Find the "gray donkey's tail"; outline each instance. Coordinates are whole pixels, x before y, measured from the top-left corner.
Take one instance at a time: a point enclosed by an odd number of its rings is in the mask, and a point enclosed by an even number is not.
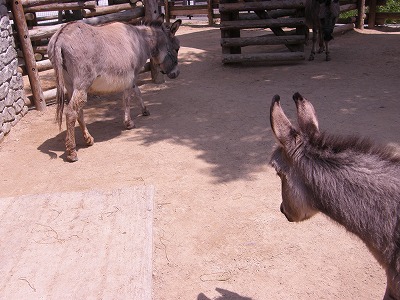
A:
[[[61,130],[62,120],[65,102],[66,102],[65,90],[65,86],[63,72],[63,61],[62,48],[61,41],[58,40],[59,35],[63,30],[65,26],[64,26],[56,32],[52,37],[49,42],[48,49],[48,54],[49,58],[52,63],[55,72],[56,78],[57,92],[56,96],[57,102],[56,117],[56,121],[59,125],[59,129]]]

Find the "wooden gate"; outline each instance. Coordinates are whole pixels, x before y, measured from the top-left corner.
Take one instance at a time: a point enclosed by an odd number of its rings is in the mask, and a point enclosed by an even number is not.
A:
[[[221,0],[219,8],[221,16],[221,31],[222,61],[225,63],[263,61],[295,61],[304,59],[304,52],[305,32],[306,28],[304,14],[304,0],[279,0],[248,2],[232,2],[235,0]],[[256,45],[285,45],[288,51],[269,51],[246,53],[242,53],[242,47],[253,46]],[[247,29],[264,29],[269,28],[270,32],[263,30],[258,30],[262,35],[244,36]],[[281,29],[290,27],[290,31]]]

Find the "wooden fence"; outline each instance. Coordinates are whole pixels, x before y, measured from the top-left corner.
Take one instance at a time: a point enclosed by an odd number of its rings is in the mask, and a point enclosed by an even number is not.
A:
[[[383,6],[386,4],[386,0],[365,0],[365,5],[369,6],[369,11],[366,15],[367,20],[368,24],[368,28],[373,28],[377,25],[381,25],[384,24],[386,19],[396,20],[400,20],[400,12],[377,12],[377,7],[379,6]]]
[[[254,61],[277,61],[281,60],[292,61],[304,59],[305,24],[304,15],[304,0],[174,0],[170,1],[164,0],[160,3],[155,0],[143,0],[145,5],[139,0],[132,0],[128,3],[124,0],[107,0],[118,4],[107,6],[98,6],[94,0],[75,1],[71,0],[15,0],[9,2],[11,7],[14,22],[19,40],[18,46],[21,50],[24,63],[20,67],[21,72],[28,75],[32,92],[29,99],[39,111],[45,109],[47,102],[56,97],[56,89],[43,91],[40,82],[40,73],[53,68],[46,56],[48,39],[65,23],[75,19],[81,19],[85,22],[93,25],[102,24],[114,21],[125,21],[136,22],[143,18],[153,19],[157,17],[160,11],[160,5],[164,6],[167,21],[178,16],[187,16],[200,15],[207,16],[209,25],[213,24],[216,17],[221,19],[221,43],[224,63]],[[368,18],[368,27],[372,28],[377,23],[387,18],[400,19],[400,13],[377,13],[377,6],[386,4],[386,0],[340,0],[342,12],[353,10],[357,10],[357,17],[340,21],[349,23],[336,28],[335,32],[341,32],[356,27],[363,28],[366,16]],[[270,52],[241,53],[244,47],[261,45],[268,46],[285,45],[288,51]],[[259,29],[269,27],[273,34],[254,36],[244,36],[243,32],[249,29]],[[155,65],[150,62],[145,67],[143,71],[152,71],[153,82],[163,82],[163,77],[156,69]],[[54,16],[47,17],[39,16],[39,12],[56,11]],[[369,6],[369,13],[365,14],[365,6]]]
[[[305,4],[305,0],[272,0],[266,1],[258,0],[221,0],[219,7],[221,18],[221,35],[222,57],[223,63],[229,63],[263,61],[296,61],[305,59],[304,50],[304,45],[308,28],[306,27],[304,15]],[[342,0],[340,3],[340,13],[357,9],[357,15],[362,17],[360,18],[355,17],[341,20],[342,25],[335,27],[334,34],[338,34],[352,29],[356,26],[361,29],[364,25],[365,11],[365,0],[363,4],[358,0]],[[263,50],[259,49],[242,54],[242,48],[250,46],[263,46]],[[258,35],[245,36],[247,32],[254,33],[255,29],[262,34]],[[284,45],[288,51],[282,51],[281,47],[277,49],[277,45]],[[386,0],[372,0],[384,2]],[[270,29],[269,31],[260,29]]]
[[[104,7],[98,6],[95,1],[47,0],[15,0],[10,2],[13,21],[16,28],[18,38],[17,42],[18,46],[21,50],[23,58],[23,64],[19,67],[23,75],[28,75],[32,93],[28,98],[35,107],[39,110],[44,110],[48,101],[55,98],[56,94],[55,88],[43,92],[40,80],[40,76],[41,72],[52,69],[52,65],[46,56],[47,50],[47,44],[52,35],[65,23],[77,19],[81,19],[88,24],[95,25],[107,23],[115,21],[122,21],[134,23],[139,22],[142,18],[155,19],[159,14],[159,8],[155,0],[147,0],[144,7],[140,1],[134,0],[128,3]],[[151,62],[145,66],[144,71],[152,71],[152,77],[154,82],[163,82],[163,78],[160,72],[154,71],[157,67]],[[43,12],[46,11],[57,11],[56,16],[48,17],[38,17],[38,12]]]
[[[220,17],[218,12],[219,4],[219,0],[174,0],[170,1],[168,0],[164,0],[164,7],[167,23],[171,19],[173,19],[179,16],[190,16],[198,15],[207,16],[208,22],[210,26],[214,24],[214,20]]]

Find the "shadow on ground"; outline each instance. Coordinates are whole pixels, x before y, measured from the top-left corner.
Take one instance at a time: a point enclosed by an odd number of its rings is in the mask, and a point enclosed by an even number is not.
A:
[[[239,294],[223,289],[219,288],[216,288],[216,292],[217,290],[221,295],[221,296],[212,299],[219,300],[251,300],[252,298],[240,296]],[[197,300],[212,300],[202,293],[198,295]]]
[[[302,62],[291,65],[286,64],[266,66],[261,64],[257,66],[240,65],[226,66],[221,63],[221,48],[219,42],[219,30],[211,28],[209,30],[180,35],[181,49],[179,59],[181,74],[176,80],[166,79],[166,84],[160,85],[146,84],[141,87],[144,100],[151,113],[149,118],[135,118],[136,127],[146,130],[144,135],[127,137],[127,142],[136,142],[145,147],[149,147],[161,141],[166,141],[195,149],[197,157],[209,164],[216,183],[227,182],[240,179],[253,180],[255,174],[268,163],[270,153],[275,142],[270,131],[269,118],[269,106],[273,95],[281,93],[285,111],[293,115],[294,107],[290,95],[298,91],[311,100],[315,106],[323,129],[331,127],[333,131],[338,130],[337,124],[351,121],[355,125],[348,130],[357,133],[365,128],[365,119],[371,118],[371,123],[376,123],[373,118],[387,118],[388,122],[394,121],[382,113],[383,109],[394,111],[385,100],[385,106],[373,98],[375,94],[385,93],[385,97],[391,97],[390,91],[383,86],[377,91],[372,91],[365,87],[365,81],[371,78],[375,69],[366,70],[358,77],[343,71],[345,66],[354,61],[362,49],[355,49],[348,46],[340,48],[333,43],[332,50],[334,61],[326,62],[319,58],[312,62]],[[101,102],[89,101],[86,112],[90,117],[88,128],[96,142],[112,140],[120,135],[123,129],[120,102],[110,101],[116,97],[101,97]],[[40,151],[54,157],[54,152],[64,149],[63,140],[65,132],[46,141],[39,147]],[[359,89],[348,94],[343,87],[343,82],[349,82]],[[390,43],[390,39],[399,37],[393,36],[377,37],[375,42]],[[76,134],[78,148],[84,146],[81,134],[78,130]],[[314,99],[314,93],[320,94],[324,88],[324,98]],[[134,102],[133,117],[139,109]],[[381,110],[372,115],[374,105]],[[386,76],[387,70],[380,70],[380,76]],[[393,139],[393,135],[388,135],[382,140]],[[358,33],[352,33],[356,39],[362,35]],[[387,77],[389,87],[391,84],[391,77]],[[384,127],[374,129],[385,131]],[[361,55],[370,55],[367,51]]]

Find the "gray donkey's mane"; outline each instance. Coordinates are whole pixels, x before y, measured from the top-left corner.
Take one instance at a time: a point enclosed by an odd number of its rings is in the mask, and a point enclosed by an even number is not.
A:
[[[389,145],[383,146],[373,142],[368,138],[356,136],[343,136],[335,135],[325,132],[317,134],[309,138],[306,151],[310,154],[314,154],[315,155],[314,159],[321,159],[349,151],[355,153],[374,156],[378,157],[382,160],[386,160],[395,163],[400,163],[400,157],[399,150],[394,147]]]
[[[398,169],[396,165],[400,164],[400,156],[395,148],[390,146],[382,147],[373,143],[368,139],[355,136],[340,136],[323,133],[309,137],[308,141],[304,143],[304,148],[298,152],[303,157],[298,159],[298,163],[303,175],[313,192],[320,200],[315,202],[319,210],[327,214],[334,220],[342,224],[350,231],[356,234],[366,242],[374,254],[380,242],[371,239],[370,235],[378,240],[382,238],[385,233],[392,233],[398,225],[399,217],[393,217],[384,224],[380,221],[373,222],[372,220],[382,218],[384,214],[388,215],[397,210],[398,202],[394,200],[398,192],[398,185],[400,181]],[[381,225],[392,229],[379,234]],[[394,201],[384,201],[390,198]],[[337,207],[339,200],[341,208]]]

